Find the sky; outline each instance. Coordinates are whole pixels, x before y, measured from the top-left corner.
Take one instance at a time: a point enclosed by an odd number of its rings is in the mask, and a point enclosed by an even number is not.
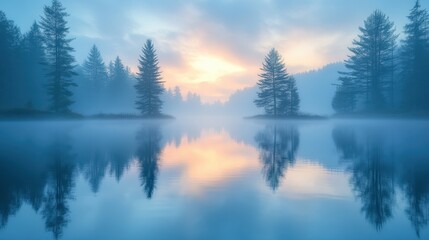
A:
[[[406,18],[415,1],[411,0],[260,0],[100,0],[61,0],[69,15],[70,36],[76,39],[71,43],[75,50],[75,56],[79,65],[83,62],[93,44],[98,46],[106,63],[119,56],[133,72],[137,71],[138,58],[144,43],[149,38],[153,40],[158,54],[163,77],[167,88],[180,87],[183,93],[193,92],[201,95],[203,102],[227,101],[228,97],[239,89],[254,86],[258,80],[258,75],[264,57],[272,47],[278,49],[285,61],[288,71],[293,74],[320,68],[330,63],[343,61],[347,56],[348,52],[347,48],[358,33],[358,29],[366,18],[376,9],[383,11],[395,23],[398,33],[402,33]],[[0,0],[0,9],[25,32],[35,20],[39,20],[43,12],[43,5],[50,5],[50,0]],[[422,7],[429,8],[429,0],[421,0]]]

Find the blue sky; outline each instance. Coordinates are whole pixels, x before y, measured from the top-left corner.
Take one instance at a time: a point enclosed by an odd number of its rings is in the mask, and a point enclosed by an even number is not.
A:
[[[75,55],[79,64],[83,61],[94,43],[98,46],[107,63],[119,55],[135,72],[141,48],[147,38],[153,39],[158,50],[160,62],[167,87],[179,86],[186,92],[190,91],[200,93],[206,102],[226,100],[231,93],[238,89],[255,85],[259,68],[265,54],[273,47],[277,48],[283,56],[289,71],[295,73],[322,67],[328,63],[342,61],[347,55],[347,48],[357,33],[365,18],[378,8],[385,13],[395,22],[398,33],[402,33],[406,18],[415,1],[411,0],[362,0],[358,1],[340,0],[262,0],[258,1],[240,0],[120,0],[62,0],[69,13],[70,36],[74,38],[73,45],[76,51]],[[23,31],[27,31],[34,20],[39,20],[42,14],[44,5],[49,4],[51,0],[1,0],[0,7]],[[429,8],[429,0],[420,1],[424,8]]]

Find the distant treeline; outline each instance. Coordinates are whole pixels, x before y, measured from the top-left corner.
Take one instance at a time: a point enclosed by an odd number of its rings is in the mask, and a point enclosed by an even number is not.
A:
[[[385,14],[378,10],[371,14],[365,21],[363,26],[359,28],[360,33],[349,48],[350,52],[345,64],[347,70],[340,73],[339,81],[332,105],[336,112],[343,114],[352,113],[401,113],[410,114],[429,113],[429,18],[428,11],[422,8],[419,1],[417,0],[408,17],[408,22],[404,29],[404,34],[399,42],[394,23]]]

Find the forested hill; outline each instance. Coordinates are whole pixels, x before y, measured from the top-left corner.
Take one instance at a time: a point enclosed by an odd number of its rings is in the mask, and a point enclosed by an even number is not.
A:
[[[338,71],[344,71],[344,67],[343,63],[332,63],[320,69],[310,71],[294,75],[297,85],[301,100],[301,112],[322,115],[330,115],[334,113],[332,106],[332,99],[335,93],[336,88],[334,84],[337,83],[338,75]],[[260,113],[264,110],[256,108],[256,107],[252,100],[256,98],[257,90],[257,86],[246,88],[247,89],[240,90],[233,94],[225,105],[225,110],[235,115],[248,116],[255,115]]]

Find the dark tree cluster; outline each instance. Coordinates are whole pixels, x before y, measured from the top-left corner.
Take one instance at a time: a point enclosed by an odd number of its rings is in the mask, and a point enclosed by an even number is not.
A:
[[[86,60],[81,67],[78,66],[77,71],[80,75],[76,77],[76,81],[79,85],[79,87],[76,91],[76,104],[75,109],[82,113],[88,114],[93,113],[118,113],[131,112],[133,111],[133,107],[132,103],[135,97],[135,92],[133,88],[135,77],[127,66],[124,65],[120,57],[116,57],[114,61],[110,61],[107,67],[104,61],[99,50],[95,44],[91,49]]]
[[[44,85],[47,84],[46,77],[47,72],[41,63],[44,63],[46,58],[42,32],[40,26],[35,22],[28,33],[22,34],[17,26],[12,21],[7,18],[4,12],[0,11],[0,56],[2,56],[0,60],[0,109],[13,108],[25,106],[32,107],[45,107],[47,99],[46,94],[44,94]],[[22,70],[25,66],[25,71]]]
[[[347,71],[340,72],[339,83],[331,105],[337,113],[390,113],[394,112],[415,113],[429,113],[429,95],[426,93],[429,89],[429,16],[427,10],[422,8],[417,0],[408,17],[408,23],[405,27],[403,40],[399,46],[397,39],[399,35],[395,33],[395,25],[385,14],[378,10],[371,14],[365,21],[363,27],[359,27],[360,33],[353,42],[353,46],[349,48],[350,54],[345,63]]]
[[[31,110],[45,110],[57,114],[69,114],[76,110],[83,113],[122,113],[134,111],[133,103],[137,97],[137,109],[144,115],[160,115],[163,103],[163,96],[164,88],[158,61],[152,41],[148,40],[139,61],[139,72],[137,76],[131,73],[128,67],[124,66],[122,60],[118,57],[106,65],[97,46],[93,45],[85,62],[81,65],[76,64],[73,54],[74,50],[70,45],[73,39],[69,37],[69,27],[66,19],[69,15],[59,0],[52,0],[50,5],[44,7],[43,15],[39,22],[35,22],[28,33],[22,34],[19,28],[0,11],[0,54],[2,58],[0,62],[0,110],[20,109]]]
[[[294,77],[288,74],[283,59],[276,49],[272,49],[265,58],[262,69],[261,67],[262,73],[258,76],[261,78],[257,83],[259,90],[257,97],[254,101],[257,107],[264,108],[266,114],[270,116],[293,116],[298,114],[299,108],[300,100]]]

